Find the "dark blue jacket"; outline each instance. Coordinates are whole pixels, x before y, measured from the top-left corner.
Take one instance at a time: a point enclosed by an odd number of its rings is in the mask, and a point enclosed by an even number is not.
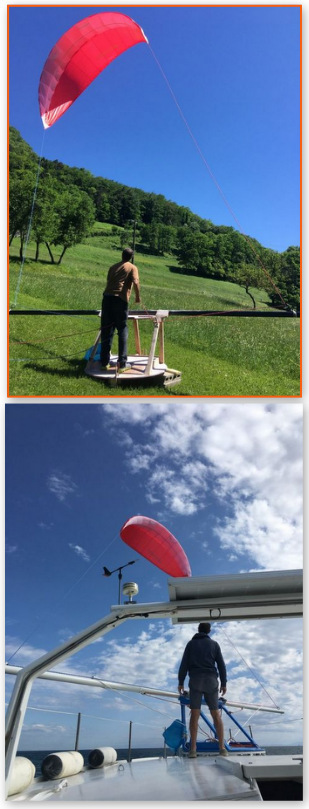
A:
[[[179,669],[178,675],[179,685],[183,685],[187,672],[191,677],[197,674],[215,674],[217,677],[219,672],[221,687],[226,687],[226,669],[219,644],[213,640],[205,633],[196,633],[186,646]]]

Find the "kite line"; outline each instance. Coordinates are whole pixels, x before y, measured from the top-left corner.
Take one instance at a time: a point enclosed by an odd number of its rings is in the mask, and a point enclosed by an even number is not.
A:
[[[43,154],[43,149],[45,134],[45,129],[43,133],[41,148],[38,164],[35,186],[33,196],[31,209],[27,232],[25,245],[23,248],[21,263],[18,277],[13,306],[14,309],[17,305],[17,301],[23,272],[28,244],[30,237],[31,230],[34,210],[36,199],[39,180],[41,165]]]
[[[197,140],[194,135],[174,92],[166,75],[156,55],[148,42],[151,53],[161,73],[173,100],[189,134],[190,137],[210,176],[221,196],[224,203],[238,227],[241,234],[246,241],[259,263],[262,270],[279,296],[284,306],[287,307],[285,300],[266,269],[258,253],[252,244],[249,238],[245,233],[234,211],[226,197],[213,172]]]

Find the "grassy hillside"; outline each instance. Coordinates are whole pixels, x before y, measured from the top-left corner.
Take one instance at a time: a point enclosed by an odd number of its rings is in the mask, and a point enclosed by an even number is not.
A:
[[[92,345],[99,326],[99,319],[89,317],[10,317],[10,396],[199,396],[299,396],[299,319],[168,318],[165,329],[165,353],[168,366],[182,371],[182,383],[169,391],[156,387],[111,388],[84,376],[84,353]],[[16,308],[99,308],[108,268],[120,256],[120,247],[109,225],[97,224],[94,235],[81,244],[67,251],[61,265],[51,265],[47,251],[41,247],[40,262],[34,262],[34,243],[28,246]],[[156,257],[137,251],[136,260],[140,273],[142,305],[136,307],[133,294],[130,308],[205,309],[250,308],[250,300],[243,289],[234,284],[184,275],[174,271],[177,264],[174,256]],[[16,238],[10,248],[10,306],[13,302],[20,265],[18,254],[19,244]],[[140,326],[143,350],[148,353],[152,328],[146,321]],[[255,290],[255,296],[258,309],[268,309],[268,295],[262,290]],[[129,325],[129,352],[134,350],[133,335]]]

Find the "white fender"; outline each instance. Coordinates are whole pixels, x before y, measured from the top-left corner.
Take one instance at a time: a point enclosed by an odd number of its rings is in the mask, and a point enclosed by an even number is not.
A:
[[[42,774],[45,779],[56,779],[68,776],[74,775],[80,772],[84,765],[84,760],[82,755],[77,751],[70,751],[66,752],[58,752],[48,755],[41,764]]]
[[[101,747],[93,749],[89,754],[88,759],[88,766],[92,768],[97,768],[102,767],[105,765],[115,763],[117,759],[117,753],[115,749],[111,747]]]
[[[10,781],[8,796],[10,796],[21,792],[31,784],[35,775],[35,766],[30,760],[22,756],[17,756],[14,761]]]

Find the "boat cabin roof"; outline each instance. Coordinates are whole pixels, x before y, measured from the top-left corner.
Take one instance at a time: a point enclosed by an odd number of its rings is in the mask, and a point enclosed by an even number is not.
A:
[[[178,608],[172,616],[173,623],[181,623],[208,620],[236,620],[242,618],[294,617],[302,615],[302,570],[288,570],[286,571],[272,571],[213,576],[174,578],[168,580],[169,600]]]

